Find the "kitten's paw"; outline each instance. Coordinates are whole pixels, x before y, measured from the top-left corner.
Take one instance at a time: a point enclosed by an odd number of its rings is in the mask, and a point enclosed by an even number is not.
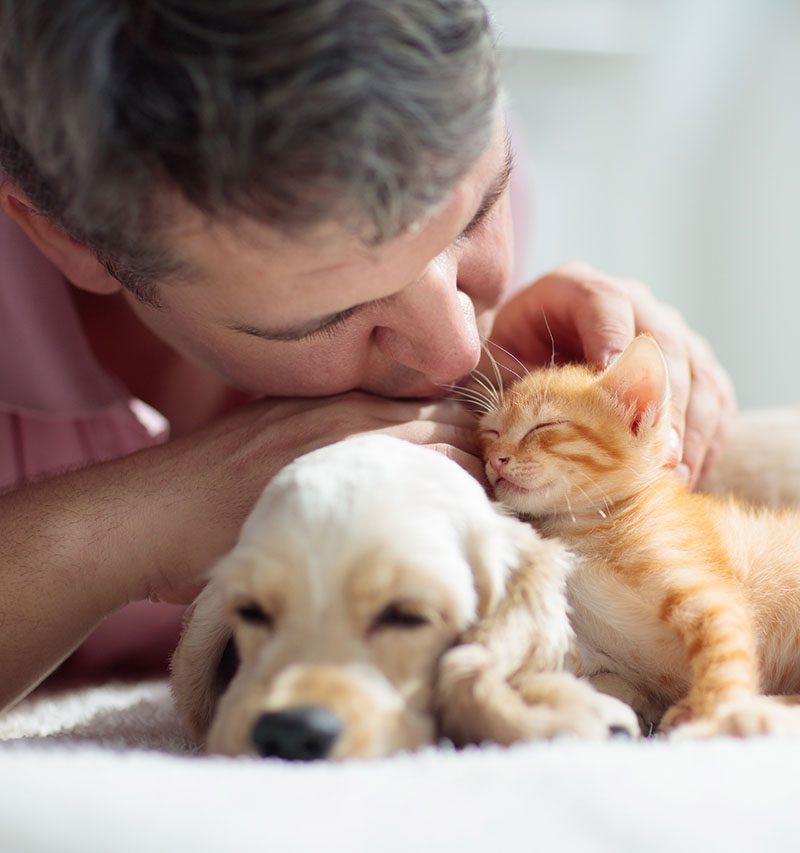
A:
[[[671,706],[663,715],[660,721],[658,728],[659,733],[668,734],[693,722],[698,719],[690,705],[686,702],[682,701]]]
[[[669,733],[671,739],[689,739],[719,736],[740,737],[740,738],[771,735],[794,736],[800,735],[800,707],[794,704],[788,704],[779,697],[753,696],[734,700],[724,703],[711,714],[693,718],[681,725],[679,714],[672,721],[664,720],[661,727],[663,731],[668,731],[666,723],[672,724]]]

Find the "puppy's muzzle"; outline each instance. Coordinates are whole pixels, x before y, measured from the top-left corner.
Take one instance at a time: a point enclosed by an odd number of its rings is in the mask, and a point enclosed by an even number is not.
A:
[[[295,761],[311,761],[327,758],[343,729],[343,723],[339,718],[328,710],[319,706],[304,706],[286,710],[264,713],[257,718],[252,730],[252,740],[257,753],[263,757],[271,757]]]

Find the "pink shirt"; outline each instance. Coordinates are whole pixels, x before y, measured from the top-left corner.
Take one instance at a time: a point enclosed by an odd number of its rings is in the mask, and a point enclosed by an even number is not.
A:
[[[132,397],[125,387],[102,368],[91,353],[70,295],[70,286],[57,268],[50,263],[10,219],[0,212],[0,491],[15,488],[35,478],[117,457],[167,440],[168,426],[164,418],[148,406]]]
[[[85,337],[70,294],[71,287],[12,221],[0,212],[0,492],[15,489],[36,478],[114,458],[166,441],[169,425],[159,413],[135,398],[95,360]],[[163,670],[179,634],[183,607],[138,602],[122,609],[104,621],[60,669],[64,678],[104,678]]]

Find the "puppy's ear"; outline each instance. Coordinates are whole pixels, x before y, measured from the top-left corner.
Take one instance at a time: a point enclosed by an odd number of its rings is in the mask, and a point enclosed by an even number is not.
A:
[[[506,661],[510,673],[531,655],[542,672],[562,669],[573,642],[573,633],[569,622],[565,583],[572,566],[572,558],[561,543],[553,539],[544,539],[527,523],[499,512],[495,529],[476,532],[472,550],[472,566],[478,598],[478,617],[475,624],[463,635],[463,642],[477,642],[491,650],[496,657]]]
[[[462,635],[460,644],[444,654],[440,661],[435,696],[436,712],[442,734],[461,744],[486,740],[510,743],[526,734],[514,721],[520,717],[524,701],[509,682],[517,671],[551,672],[563,669],[572,648],[574,636],[569,622],[566,594],[566,581],[571,565],[570,555],[556,540],[544,540],[527,524],[510,517],[500,517],[498,529],[484,534],[475,543],[473,562],[479,605],[477,622]]]
[[[213,718],[217,703],[233,676],[239,663],[231,632],[224,619],[224,601],[222,584],[212,579],[185,614],[182,635],[171,661],[172,691],[179,714],[196,742],[203,743]]]

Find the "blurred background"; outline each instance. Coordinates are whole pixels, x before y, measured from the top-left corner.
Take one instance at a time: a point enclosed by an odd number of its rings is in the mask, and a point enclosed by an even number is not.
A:
[[[661,298],[674,304],[711,343],[732,375],[743,409],[800,400],[800,275],[796,252],[800,246],[800,0],[485,0],[495,20],[518,157],[531,208],[517,278],[528,280],[566,260],[582,259],[607,272],[643,279]]]

